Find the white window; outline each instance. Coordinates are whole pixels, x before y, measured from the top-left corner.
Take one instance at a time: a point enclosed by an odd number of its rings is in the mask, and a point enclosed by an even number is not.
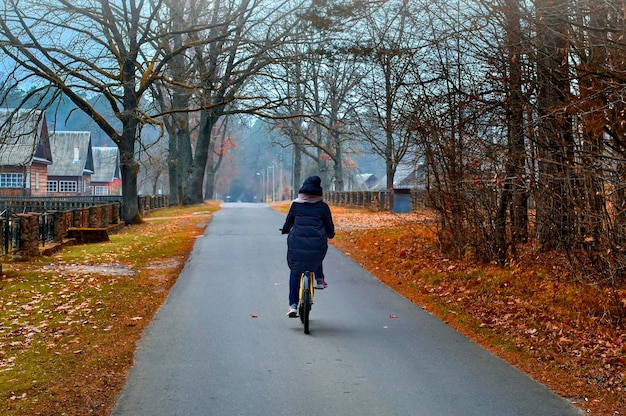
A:
[[[35,181],[35,189],[38,190],[39,190],[40,186],[39,182],[40,180],[40,172],[36,172],[35,175],[36,176]]]
[[[75,181],[59,181],[59,191],[62,192],[71,192],[76,193],[77,191],[77,182]]]
[[[58,183],[57,181],[49,180],[47,182],[47,192],[50,193],[54,193],[58,192]]]
[[[20,173],[0,173],[0,188],[22,188],[24,183],[23,180],[23,175]]]
[[[108,191],[108,187],[104,186],[95,186],[95,195],[100,196],[106,196],[109,194]]]

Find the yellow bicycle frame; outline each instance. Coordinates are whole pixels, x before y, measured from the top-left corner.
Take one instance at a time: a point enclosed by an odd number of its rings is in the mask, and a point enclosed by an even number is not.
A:
[[[313,304],[314,295],[315,289],[315,276],[314,272],[303,272],[301,275],[299,289],[299,302],[301,303],[303,299],[304,291],[304,280],[307,276],[309,279],[309,286],[311,294],[311,304]],[[298,306],[302,306],[304,305],[300,305]]]

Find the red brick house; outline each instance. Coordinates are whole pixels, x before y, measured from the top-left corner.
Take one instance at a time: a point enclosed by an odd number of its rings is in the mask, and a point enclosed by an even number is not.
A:
[[[92,195],[121,195],[121,181],[120,168],[119,149],[116,147],[93,147],[94,173],[91,178]]]
[[[53,161],[49,140],[49,135],[45,113],[41,110],[23,109],[0,109],[0,196],[46,196],[46,186],[48,178],[48,167]]]

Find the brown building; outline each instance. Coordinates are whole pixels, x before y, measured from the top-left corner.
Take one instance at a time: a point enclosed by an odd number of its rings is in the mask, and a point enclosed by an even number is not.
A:
[[[94,173],[91,178],[92,195],[102,196],[111,195],[121,195],[121,179],[120,170],[119,149],[116,147],[93,147]]]
[[[52,163],[53,159],[50,146],[47,123],[45,114],[42,110],[22,109],[0,109],[0,196],[45,196],[48,177],[47,169]]]
[[[47,190],[48,196],[83,196],[90,195],[91,185],[91,178],[94,172],[94,167],[90,132],[70,131],[58,131],[50,134],[50,146],[54,163],[48,167]]]

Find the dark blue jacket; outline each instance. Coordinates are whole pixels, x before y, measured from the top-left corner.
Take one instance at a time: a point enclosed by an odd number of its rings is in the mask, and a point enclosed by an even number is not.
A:
[[[327,238],[333,238],[335,234],[333,222],[329,206],[324,201],[312,202],[299,202],[293,201],[282,229],[283,234],[288,234],[288,242],[287,261],[290,269],[295,272],[315,271],[325,257],[328,247]]]

